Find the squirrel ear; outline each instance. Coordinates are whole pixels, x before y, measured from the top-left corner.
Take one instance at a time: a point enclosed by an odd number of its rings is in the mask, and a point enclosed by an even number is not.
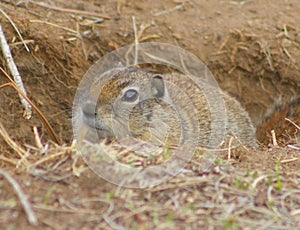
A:
[[[154,97],[159,98],[164,96],[165,92],[165,86],[164,81],[162,75],[156,74],[150,77],[152,78],[150,80],[151,84],[151,90]]]

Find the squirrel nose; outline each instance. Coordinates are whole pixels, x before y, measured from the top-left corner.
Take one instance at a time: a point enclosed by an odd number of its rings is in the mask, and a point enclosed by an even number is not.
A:
[[[96,104],[92,102],[88,101],[83,105],[82,110],[82,111],[85,117],[86,116],[88,118],[93,118],[97,115],[96,108]]]

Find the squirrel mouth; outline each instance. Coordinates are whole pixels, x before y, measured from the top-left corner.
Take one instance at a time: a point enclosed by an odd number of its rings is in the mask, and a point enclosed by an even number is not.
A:
[[[95,116],[94,118],[86,117],[87,116],[83,116],[83,122],[88,126],[91,128],[102,131],[106,131],[110,132],[110,128],[106,125],[97,123],[96,120]]]
[[[110,129],[109,127],[104,124],[99,123],[96,118],[97,114],[95,111],[95,109],[96,105],[93,102],[87,101],[81,108],[82,119],[85,124],[91,128],[98,130],[105,131],[109,131]]]
[[[91,128],[93,128],[91,129],[97,132],[98,139],[102,139],[107,141],[104,143],[109,144],[114,138],[114,136],[111,130],[108,126],[100,124],[97,123],[95,118],[88,118],[84,116],[83,115],[83,120],[84,124]]]
[[[84,123],[85,124],[91,128],[102,131],[106,131],[110,132],[111,129],[106,125],[101,123],[97,122],[96,117],[94,114],[88,113],[83,110],[82,111],[82,119]]]

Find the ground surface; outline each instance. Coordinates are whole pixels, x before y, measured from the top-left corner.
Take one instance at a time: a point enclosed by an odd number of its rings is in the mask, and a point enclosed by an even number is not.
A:
[[[291,148],[299,146],[299,129],[285,118],[300,125],[300,73],[299,69],[300,55],[300,5],[297,0],[275,1],[254,0],[250,1],[182,1],[178,0],[154,1],[45,1],[38,3],[31,1],[14,1],[6,0],[0,2],[0,7],[13,20],[31,51],[27,52],[16,32],[6,18],[1,14],[1,24],[22,77],[29,96],[47,118],[64,147],[54,146],[46,129],[34,112],[33,119],[25,120],[22,116],[23,111],[16,92],[11,88],[1,88],[0,120],[8,133],[0,136],[0,167],[14,178],[24,191],[38,219],[38,226],[30,225],[26,214],[12,186],[4,177],[0,177],[0,229],[19,229],[19,225],[26,229],[101,229],[105,228],[126,229],[195,229],[200,227],[222,229],[258,228],[263,229],[297,229],[300,223],[300,150]],[[178,45],[195,54],[207,64],[222,88],[237,98],[245,106],[257,128],[257,136],[262,145],[256,150],[237,150],[230,160],[225,153],[209,172],[203,173],[197,170],[197,165],[191,165],[192,171],[187,170],[184,177],[176,177],[166,184],[143,191],[139,190],[118,188],[95,175],[76,154],[72,142],[71,118],[73,98],[80,80],[89,67],[103,55],[117,48],[135,42],[131,16],[135,16],[140,41],[165,42]],[[279,147],[273,146],[270,131],[275,130]],[[37,144],[33,130],[36,126],[43,146]],[[10,137],[24,151],[11,146],[5,137]],[[9,73],[5,60],[1,55],[1,66]],[[9,82],[1,72],[0,84]],[[81,10],[81,12],[62,11],[65,9]],[[27,159],[19,160],[24,153]]]

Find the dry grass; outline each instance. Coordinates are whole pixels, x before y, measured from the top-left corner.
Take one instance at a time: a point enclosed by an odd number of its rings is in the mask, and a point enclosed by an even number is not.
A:
[[[230,160],[222,160],[222,155],[209,172],[201,172],[192,167],[188,167],[183,173],[158,186],[144,190],[115,187],[109,191],[103,191],[95,198],[89,198],[87,194],[82,194],[82,198],[78,200],[75,195],[69,194],[69,202],[73,204],[65,206],[65,204],[53,205],[49,202],[33,202],[33,210],[37,212],[38,220],[44,223],[48,222],[39,216],[40,212],[69,214],[89,217],[87,223],[96,221],[98,228],[131,229],[178,229],[188,226],[192,229],[200,228],[223,229],[239,229],[243,228],[276,229],[296,228],[300,223],[300,194],[299,187],[300,171],[286,173],[282,171],[280,161],[278,161],[275,168],[269,172],[263,172],[258,169],[250,167],[246,170],[240,170],[233,167]],[[2,126],[2,138],[18,153],[16,158],[0,159],[6,163],[10,161],[14,163],[23,174],[28,174],[50,184],[73,180],[87,170],[87,167],[77,154],[75,145],[67,146],[60,146],[53,144],[42,145],[37,132],[35,132],[36,146],[23,147],[14,142],[8,135]],[[106,207],[101,212],[92,205],[99,202]],[[28,191],[30,200],[36,200],[39,194]],[[294,149],[296,155],[300,152]],[[20,187],[27,188],[22,183]],[[280,151],[287,151],[283,147]],[[28,153],[24,155],[24,151]]]

